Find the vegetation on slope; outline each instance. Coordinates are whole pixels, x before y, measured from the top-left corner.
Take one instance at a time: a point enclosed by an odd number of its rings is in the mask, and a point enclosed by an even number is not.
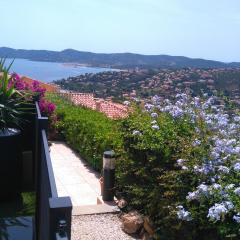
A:
[[[240,126],[240,117],[232,112],[229,116],[225,111],[224,106],[215,104],[216,99],[212,97],[208,99],[190,98],[184,94],[177,96],[175,102],[154,97],[151,103],[146,103],[144,109],[137,108],[128,118],[120,121],[113,121],[108,119],[100,113],[73,105],[55,96],[51,96],[51,100],[57,105],[57,111],[59,118],[58,128],[62,131],[68,143],[82,155],[92,165],[100,171],[103,151],[111,148],[121,155],[117,160],[116,176],[117,180],[117,192],[126,198],[130,205],[152,219],[156,230],[156,239],[179,240],[184,239],[193,240],[239,239],[240,205],[240,188],[239,184],[240,178],[240,140],[239,136]]]

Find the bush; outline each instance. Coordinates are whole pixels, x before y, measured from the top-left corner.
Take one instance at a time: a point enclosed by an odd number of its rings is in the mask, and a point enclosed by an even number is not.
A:
[[[103,152],[110,149],[114,149],[118,154],[121,148],[121,140],[120,135],[118,131],[118,125],[117,121],[109,120],[104,114],[82,107],[73,105],[67,101],[62,99],[55,95],[49,95],[48,98],[57,105],[56,112],[58,116],[57,129],[65,136],[67,143],[80,153],[83,158],[90,163],[91,166],[100,171],[102,167],[102,158]]]
[[[121,165],[121,171],[120,179],[122,190],[132,205],[151,217],[155,224],[159,239],[229,239],[239,239],[240,207],[240,202],[239,198],[240,192],[239,182],[240,178],[240,163],[239,159],[240,153],[239,125],[240,117],[234,115],[230,116],[225,112],[224,106],[214,105],[215,97],[203,101],[198,98],[192,99],[183,94],[178,96],[174,104],[167,100],[163,102],[157,97],[153,98],[153,103],[145,105],[145,111],[138,111],[122,123],[124,147],[128,156]]]
[[[57,129],[61,129],[69,144],[79,151],[82,156],[97,169],[101,169],[103,151],[113,149],[122,156],[117,160],[116,176],[118,193],[122,194],[128,201],[130,205],[151,218],[157,231],[157,238],[162,239],[175,240],[182,239],[193,240],[239,239],[240,207],[240,139],[239,135],[240,125],[240,117],[235,115],[235,113],[227,114],[223,105],[216,101],[214,97],[208,99],[190,98],[184,94],[176,96],[174,104],[168,100],[162,101],[157,97],[153,97],[153,102],[146,104],[144,110],[138,108],[126,119],[119,121],[114,121],[109,119],[101,113],[75,106],[57,97],[52,96],[51,100],[57,105],[57,112],[60,119]]]
[[[195,136],[195,132],[194,125],[187,116],[178,121],[174,120],[169,114],[155,111],[152,115],[147,112],[143,112],[140,110],[122,122],[122,132],[124,147],[128,157],[124,159],[119,170],[119,181],[126,198],[134,208],[151,217],[155,224],[161,234],[161,239],[177,239],[178,233],[168,231],[174,223],[175,227],[178,223],[175,216],[171,216],[169,207],[174,202],[179,203],[183,195],[190,191],[189,185],[187,182],[190,177],[189,175],[178,171],[178,166],[176,166],[176,159],[186,158],[191,152],[190,146]]]

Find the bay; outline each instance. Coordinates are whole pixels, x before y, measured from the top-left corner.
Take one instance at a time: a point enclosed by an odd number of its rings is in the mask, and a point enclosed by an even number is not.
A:
[[[27,76],[33,79],[45,82],[51,82],[54,80],[58,80],[64,78],[66,78],[72,76],[76,76],[87,73],[95,73],[107,71],[113,71],[113,69],[107,68],[102,68],[90,67],[80,66],[76,64],[49,62],[32,61],[25,59],[15,59],[10,71],[11,72],[15,72],[21,75]],[[13,59],[7,59],[6,62],[6,67],[10,64]]]

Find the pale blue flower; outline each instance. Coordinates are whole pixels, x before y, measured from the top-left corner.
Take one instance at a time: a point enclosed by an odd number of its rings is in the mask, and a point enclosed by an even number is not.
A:
[[[157,130],[159,130],[159,126],[157,125],[152,125],[152,129]]]
[[[179,159],[176,161],[178,166],[183,166],[186,161],[185,159]]]
[[[234,188],[235,186],[235,184],[228,184],[230,185],[226,185],[225,188],[226,190],[230,190]]]
[[[240,213],[237,214],[239,215],[234,215],[233,218],[233,220],[237,222],[238,223],[240,223]]]
[[[207,217],[214,221],[219,221],[221,218],[222,217],[228,213],[228,209],[226,207],[224,203],[220,203],[220,204],[217,203],[209,209]]]
[[[159,115],[155,112],[151,113],[151,115],[152,118],[157,118],[158,116]]]
[[[196,139],[192,144],[194,146],[199,146],[201,143],[201,141]]]
[[[152,104],[147,103],[146,105],[145,103],[145,108],[147,111],[151,111],[154,107],[154,105]]]
[[[229,169],[228,167],[224,166],[219,166],[218,169],[218,171],[224,173],[224,174],[228,174],[230,170]]]
[[[188,196],[187,194],[186,198],[188,201],[197,200],[199,197],[199,192],[197,191],[193,191],[195,192],[188,192]]]
[[[239,163],[235,163],[233,167],[234,171],[240,171],[240,163],[238,162]]]
[[[236,195],[240,196],[240,187],[239,187],[235,189],[234,192]]]
[[[191,221],[192,219],[191,214],[190,212],[185,210],[183,207],[184,206],[178,206],[177,209],[178,209],[177,213],[178,219],[186,221]]]
[[[135,130],[131,133],[134,135],[141,135],[141,132],[137,130]]]

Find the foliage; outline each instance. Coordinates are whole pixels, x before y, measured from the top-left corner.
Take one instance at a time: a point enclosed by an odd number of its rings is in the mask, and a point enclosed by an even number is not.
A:
[[[101,169],[102,155],[103,151],[111,148],[121,155],[117,162],[116,176],[118,192],[126,198],[130,205],[148,216],[152,219],[157,230],[157,238],[162,239],[176,240],[185,239],[203,240],[228,239],[239,239],[240,209],[240,139],[239,135],[240,127],[240,115],[225,107],[221,99],[214,97],[192,98],[184,94],[178,94],[174,102],[163,100],[157,96],[153,97],[152,102],[146,103],[144,109],[137,107],[129,117],[120,121],[115,121],[108,119],[100,113],[87,109],[71,105],[70,103],[55,96],[49,97],[57,106],[57,112],[60,119],[57,126],[64,134],[69,144],[79,151],[81,155],[97,169]]]
[[[220,101],[214,97],[203,100],[199,98],[189,98],[186,94],[177,95],[175,104],[168,100],[162,101],[157,97],[153,97],[153,102],[145,105],[145,111],[140,111],[124,121],[122,126],[125,150],[129,157],[122,162],[120,180],[122,190],[132,205],[151,217],[154,221],[160,239],[229,239],[239,239],[240,205],[239,197],[240,193],[239,182],[240,163],[239,158],[240,152],[239,125],[240,117],[231,112],[231,116],[226,113],[223,105],[215,105]]]
[[[48,100],[52,101],[57,106],[56,111],[58,116],[58,120],[56,124],[57,129],[63,134],[66,139],[67,143],[71,145],[74,149],[78,151],[84,159],[90,163],[94,168],[100,170],[102,165],[102,155],[105,150],[113,149],[117,152],[120,152],[121,140],[119,134],[117,130],[116,122],[107,118],[106,116],[101,113],[88,109],[80,107],[74,106],[70,103],[66,101],[55,95],[48,95]]]
[[[46,89],[42,87],[41,88],[40,82],[35,80],[30,84],[29,84],[24,81],[20,77],[17,73],[13,73],[11,76],[12,80],[10,84],[10,85],[14,85],[15,89],[19,90],[20,91],[30,92],[34,99],[34,100],[38,100],[41,113],[43,113],[41,114],[50,118],[54,115],[55,107],[56,106],[52,103],[46,100],[45,97]]]
[[[14,83],[13,85],[14,77],[10,75],[9,76],[9,71],[12,64],[11,63],[9,67],[4,67],[5,61],[4,59],[0,61],[0,72],[1,70],[0,77],[0,130],[4,130],[8,128],[21,127],[24,121],[23,118],[24,111],[26,110],[27,104],[28,99],[29,95],[23,92],[21,92],[16,89]]]

